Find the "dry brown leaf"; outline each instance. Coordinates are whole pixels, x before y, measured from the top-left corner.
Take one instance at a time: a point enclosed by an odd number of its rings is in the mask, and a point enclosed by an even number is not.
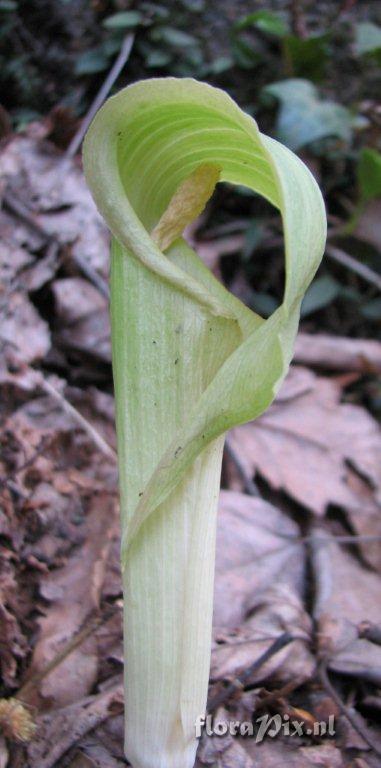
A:
[[[55,335],[56,344],[65,349],[72,350],[89,355],[105,362],[111,362],[110,325],[107,302],[100,292],[87,281],[79,277],[55,280],[52,285],[52,289],[55,300],[55,307],[59,322]]]
[[[215,590],[214,603],[214,627],[237,628],[251,611],[258,598],[282,578],[282,584],[300,594],[302,593],[305,574],[304,549],[298,541],[299,531],[298,526],[279,510],[262,499],[231,491],[222,491],[220,495],[217,535]]]
[[[331,744],[326,744],[310,747],[301,747],[298,744],[294,745],[290,744],[291,738],[287,741],[278,739],[274,740],[268,739],[258,745],[247,739],[244,743],[245,748],[248,750],[252,758],[252,768],[344,768],[344,763],[340,750]]]
[[[106,278],[108,271],[109,235],[97,211],[86,184],[80,167],[73,161],[62,163],[62,156],[53,145],[30,136],[16,135],[5,146],[0,156],[0,176],[7,184],[8,189],[27,206],[31,205],[36,212],[32,215],[36,223],[42,227],[48,234],[55,236],[62,245],[69,245],[74,258],[78,256],[85,259],[94,269],[100,271]]]
[[[381,625],[381,607],[380,603],[381,585],[381,577],[364,566],[352,555],[347,552],[330,536],[322,531],[317,530],[313,535],[312,552],[312,559],[315,582],[315,597],[314,614],[319,626],[318,636],[321,654],[328,656],[330,668],[336,671],[365,679],[381,686],[381,647],[370,642],[366,639],[359,639],[357,627],[364,620]]]
[[[95,310],[72,325],[61,328],[56,337],[57,342],[59,346],[66,350],[73,350],[83,355],[83,353],[103,362],[107,363],[111,363],[111,347],[110,334],[109,313],[107,308],[100,310]]]
[[[220,768],[252,768],[253,764],[252,760],[242,744],[236,739],[230,738],[230,742],[228,747],[220,754],[215,748],[214,752],[210,749],[209,754],[210,758],[208,763],[197,761],[195,768],[199,768],[200,765],[203,766],[207,765],[212,766],[216,765]]]
[[[338,371],[357,371],[362,373],[381,372],[381,342],[367,339],[356,339],[324,334],[315,334],[299,333],[297,337],[294,358],[295,362],[308,366],[317,367]]]
[[[290,496],[317,515],[324,515],[329,505],[338,505],[346,510],[357,533],[364,534],[381,534],[381,433],[375,420],[361,407],[341,402],[341,387],[337,380],[317,376],[307,369],[294,367],[274,403],[267,413],[255,422],[232,430],[231,443],[248,475],[259,472],[275,490],[285,490]],[[375,567],[381,567],[381,549],[378,543],[374,545],[367,543],[363,553]]]
[[[85,543],[69,559],[66,565],[42,578],[40,584],[40,592],[43,598],[50,603],[45,616],[39,620],[40,635],[34,650],[31,668],[32,674],[43,669],[80,629],[94,610],[98,609],[111,537],[113,533],[112,521],[115,516],[114,503],[112,498],[104,493],[93,497],[84,528]],[[96,679],[98,664],[95,639],[92,637],[74,651],[45,678],[40,685],[41,696],[57,706],[63,706],[79,700],[89,692]]]
[[[56,313],[60,321],[67,325],[71,325],[81,319],[94,312],[105,308],[107,304],[106,300],[97,289],[86,280],[79,277],[56,279],[52,285],[52,291],[54,296]]]
[[[113,705],[122,703],[123,693],[123,686],[121,682],[111,688],[95,696],[89,697],[63,708],[41,716],[37,720],[37,736],[28,747],[28,762],[29,768],[52,768],[63,754],[82,737],[111,715]]]
[[[116,759],[110,754],[110,750],[96,740],[94,737],[89,736],[81,742],[80,749],[75,756],[72,762],[68,763],[68,768],[125,768],[126,763]],[[123,740],[123,733],[121,737]]]
[[[3,229],[2,232],[2,241],[0,244],[0,285],[10,287],[19,284],[20,274],[26,267],[32,263],[33,259],[31,255],[23,248],[22,248],[15,243],[10,244],[4,239]],[[0,228],[1,226],[1,219],[0,221]]]
[[[19,616],[22,612],[19,605],[18,587],[15,576],[15,567],[11,564],[9,550],[0,550],[0,677],[6,686],[13,689],[18,683],[18,664],[26,657],[28,648],[26,639],[20,627]]]
[[[9,756],[9,755],[6,743],[3,737],[1,735],[0,738],[0,768],[6,768],[8,764]]]
[[[307,679],[313,672],[314,662],[308,648],[312,624],[302,604],[305,574],[305,562],[303,546],[298,541],[298,526],[277,509],[265,501],[234,492],[222,491],[218,519],[214,615],[214,639],[211,669],[211,678],[216,680],[238,674],[250,665],[287,629],[295,636],[296,640],[276,654],[251,677],[251,682],[270,678],[280,682],[286,682],[290,679]]]
[[[22,364],[32,363],[44,358],[50,347],[50,335],[47,323],[42,319],[35,308],[24,293],[15,292],[8,295],[0,295],[0,300],[3,305],[3,316],[0,333],[0,343],[4,351],[6,361],[11,367]]]

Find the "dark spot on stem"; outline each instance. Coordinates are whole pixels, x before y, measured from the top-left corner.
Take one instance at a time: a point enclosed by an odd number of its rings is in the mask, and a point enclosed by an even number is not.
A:
[[[176,366],[179,361],[179,358],[176,358],[174,362],[174,363]]]
[[[174,456],[176,459],[178,455],[181,450],[182,446],[179,446],[176,450],[174,454]]]

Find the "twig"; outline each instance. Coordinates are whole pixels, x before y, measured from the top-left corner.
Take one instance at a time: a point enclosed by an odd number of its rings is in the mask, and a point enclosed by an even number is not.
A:
[[[359,262],[341,249],[331,245],[327,245],[326,250],[326,255],[341,265],[346,267],[361,277],[366,281],[381,290],[381,275],[378,274],[373,270],[367,266]]]
[[[314,543],[327,545],[332,544],[342,544],[355,545],[359,543],[364,543],[377,542],[381,541],[381,535],[372,535],[350,534],[348,535],[337,535],[331,537],[321,536],[310,536],[300,537],[297,541],[301,543]]]
[[[309,537],[309,556],[314,587],[314,597],[312,611],[313,618],[318,623],[327,603],[331,598],[333,586],[332,579],[332,561],[327,548],[323,544],[330,542],[332,537],[325,534],[322,529],[313,527],[311,535]],[[319,539],[319,543],[315,542],[316,537]]]
[[[377,755],[381,756],[381,747],[375,744],[372,737],[367,730],[357,718],[355,713],[350,710],[343,701],[330,681],[327,672],[327,662],[325,661],[321,663],[318,673],[323,686],[329,694],[341,712],[361,737]]]
[[[3,197],[3,202],[4,208],[8,210],[22,220],[34,232],[42,237],[42,239],[48,243],[56,239],[56,238],[45,230],[41,224],[34,219],[32,211],[10,192],[6,191]]]
[[[300,0],[291,0],[290,5],[291,25],[293,33],[299,38],[304,39],[307,37],[307,30],[303,13]]]
[[[80,127],[74,136],[67,149],[64,155],[64,160],[72,159],[76,154],[80,147],[87,130],[93,118],[100,107],[103,103],[116,80],[127,61],[131,52],[134,41],[134,34],[128,34],[125,38],[117,58],[114,63],[105,80],[97,94]]]
[[[77,648],[92,634],[110,619],[115,612],[114,608],[109,610],[102,616],[97,616],[91,620],[87,619],[84,627],[70,639],[68,643],[60,650],[48,664],[29,678],[19,690],[16,695],[16,698],[26,702],[30,694],[39,684]]]
[[[54,399],[56,400],[66,413],[72,417],[90,437],[102,453],[109,457],[114,464],[118,458],[114,450],[101,435],[69,401],[48,381],[42,376],[42,375],[38,377],[38,383],[39,387]]]
[[[266,707],[270,704],[280,699],[284,699],[287,695],[288,696],[306,681],[302,678],[290,681],[281,688],[274,690],[259,699],[258,708]]]
[[[269,659],[293,641],[294,637],[288,632],[285,632],[277,638],[276,638],[266,651],[239,675],[228,686],[218,693],[211,701],[208,706],[208,713],[216,710],[219,706],[227,701],[230,697],[236,693],[237,689],[242,689],[249,680],[252,674],[265,664]]]
[[[58,765],[62,757],[90,731],[92,731],[115,713],[114,703],[118,703],[122,708],[123,690],[123,684],[118,677],[112,686],[95,695],[88,696],[80,701],[39,717],[38,722],[39,731],[38,738],[31,741],[28,750],[28,754],[32,759],[32,764],[41,768],[53,768]],[[25,761],[21,765],[25,768]]]
[[[242,479],[244,484],[244,488],[247,493],[255,497],[260,497],[260,493],[258,488],[256,484],[247,474],[237,453],[233,447],[229,438],[230,437],[226,438],[225,447],[227,453],[235,465]]]
[[[96,272],[86,259],[77,253],[73,258],[79,267],[81,271],[106,299],[109,300],[110,296],[108,285],[98,272]]]
[[[375,709],[381,710],[381,698],[375,695],[369,695],[364,697],[362,701],[362,705],[365,707],[369,707]]]

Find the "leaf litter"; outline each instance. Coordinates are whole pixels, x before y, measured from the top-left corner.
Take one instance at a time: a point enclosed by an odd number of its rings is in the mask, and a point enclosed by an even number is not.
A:
[[[0,156],[0,187],[3,200],[0,221],[3,237],[0,254],[2,323],[0,377],[1,400],[0,525],[0,700],[18,696],[38,728],[26,747],[0,734],[0,768],[64,768],[117,768],[126,764],[123,755],[121,594],[117,491],[107,298],[108,236],[86,188],[79,164],[63,158],[46,140],[43,125],[5,141]],[[255,423],[232,431],[224,467],[225,490],[221,493],[218,531],[211,677],[208,703],[216,719],[254,720],[261,715],[302,713],[311,722],[337,717],[337,733],[330,739],[303,737],[256,740],[230,736],[201,739],[197,765],[230,768],[325,766],[329,768],[376,766],[378,758],[341,710],[318,674],[322,663],[343,706],[357,715],[365,732],[375,734],[381,681],[380,606],[380,433],[376,422],[363,406],[351,404],[346,396],[346,384],[355,377],[380,371],[381,345],[376,342],[299,335],[297,361],[270,411]],[[243,493],[254,477],[266,498]]]

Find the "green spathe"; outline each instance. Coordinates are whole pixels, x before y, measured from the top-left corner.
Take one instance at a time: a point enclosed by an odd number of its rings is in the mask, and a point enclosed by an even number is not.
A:
[[[125,635],[126,754],[134,768],[191,768],[196,754],[195,721],[205,711],[210,655],[216,513],[224,433],[232,426],[257,417],[269,406],[290,364],[302,297],[319,264],[324,248],[326,229],[324,206],[317,185],[305,165],[285,147],[260,133],[256,124],[224,92],[190,79],[165,78],[140,82],[125,89],[102,106],[90,128],[84,146],[85,173],[93,196],[113,235],[111,282],[112,335],[121,500]],[[216,280],[178,233],[194,208],[194,216],[198,213],[192,184],[202,183],[202,208],[217,179],[246,186],[265,197],[282,213],[286,252],[286,284],[283,304],[266,321],[246,308]]]

